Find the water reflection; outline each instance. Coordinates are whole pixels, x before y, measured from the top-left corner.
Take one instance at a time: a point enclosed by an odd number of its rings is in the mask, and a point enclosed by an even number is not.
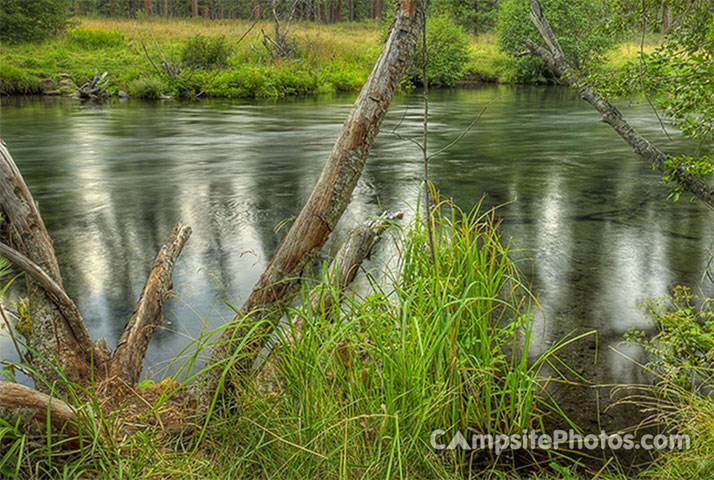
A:
[[[64,99],[3,99],[0,129],[37,200],[55,243],[68,291],[76,299],[93,335],[115,343],[136,301],[152,259],[176,220],[188,223],[195,229],[175,272],[177,295],[166,304],[167,327],[158,331],[147,356],[153,375],[197,333],[204,322],[213,328],[232,316],[219,297],[239,304],[248,293],[285,231],[274,232],[277,224],[296,215],[312,187],[354,97],[338,97],[274,103],[122,103],[101,108],[82,106]],[[431,97],[431,146],[436,150],[450,141],[495,97],[476,128],[455,147],[432,162],[432,178],[443,193],[469,209],[485,194],[487,205],[509,204],[501,209],[505,234],[513,236],[518,259],[542,302],[544,315],[538,315],[539,349],[568,332],[598,329],[602,356],[590,379],[604,383],[642,380],[636,365],[606,348],[619,343],[626,328],[644,325],[637,305],[644,297],[662,295],[677,282],[711,288],[701,281],[712,231],[712,214],[698,204],[665,202],[667,191],[658,178],[572,91],[556,88],[500,87],[435,92]],[[409,209],[414,205],[421,173],[418,150],[392,136],[380,135],[340,230],[386,207]],[[405,116],[400,132],[404,135],[420,135],[419,96],[398,98],[383,129],[390,130]],[[625,109],[635,125],[665,148],[683,147],[668,144],[645,105]],[[2,340],[0,357],[12,356],[10,344]],[[583,346],[574,358],[583,361]]]

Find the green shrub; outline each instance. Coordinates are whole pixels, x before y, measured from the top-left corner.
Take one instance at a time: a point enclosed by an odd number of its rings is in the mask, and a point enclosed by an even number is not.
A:
[[[453,86],[465,73],[469,56],[468,52],[469,44],[467,36],[462,27],[453,23],[448,17],[431,17],[427,21],[427,74],[430,85],[441,86]],[[421,45],[418,44],[411,69],[409,74],[417,83],[423,83],[422,74],[422,67],[423,61]]]
[[[69,14],[70,0],[1,0],[0,5],[0,41],[5,42],[37,41],[59,33],[66,27]]]
[[[97,30],[77,28],[67,30],[66,35],[70,42],[87,49],[96,48],[106,48],[120,46],[124,44],[125,40],[124,36],[121,32],[115,31]]]
[[[584,68],[588,63],[599,61],[602,53],[612,45],[612,40],[597,27],[604,15],[603,4],[600,0],[541,0],[542,7],[568,59],[575,68]],[[500,7],[498,19],[497,33],[500,47],[508,56],[506,80],[522,83],[543,80],[546,74],[542,60],[529,56],[515,58],[514,54],[525,49],[524,39],[529,39],[542,45],[542,39],[532,23],[529,16],[530,4],[528,0],[504,0]]]
[[[17,94],[32,94],[41,92],[40,83],[37,78],[12,65],[2,62],[0,65],[0,93],[8,95]]]
[[[131,81],[128,87],[129,94],[133,97],[145,99],[158,99],[161,95],[164,89],[164,84],[160,79],[153,77],[145,77],[143,78],[139,78]]]
[[[231,49],[228,44],[227,39],[223,36],[205,36],[198,34],[189,40],[183,48],[181,55],[181,60],[183,64],[189,67],[209,69],[224,66],[231,53]]]

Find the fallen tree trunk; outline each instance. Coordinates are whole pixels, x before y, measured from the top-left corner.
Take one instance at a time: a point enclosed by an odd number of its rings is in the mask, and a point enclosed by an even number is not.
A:
[[[138,382],[141,373],[143,360],[155,328],[162,323],[162,310],[165,298],[172,286],[172,274],[175,263],[191,233],[191,228],[178,223],[174,228],[167,241],[160,250],[154,262],[131,319],[126,326],[110,361],[110,379],[118,378],[130,385],[134,385]]]
[[[395,220],[403,218],[403,212],[386,212],[368,223],[355,229],[350,232],[329,266],[323,284],[317,287],[310,297],[309,302],[309,308],[318,315],[324,314],[332,308],[334,297],[330,295],[323,295],[324,291],[335,285],[342,294],[352,284],[364,260],[369,258],[375,246],[380,240],[385,229],[392,225]],[[256,381],[257,388],[264,393],[268,393],[276,391],[281,383],[278,372],[278,349],[288,348],[293,344],[300,341],[303,324],[301,315],[295,315],[292,319],[286,335],[282,336],[282,342],[273,345],[271,351],[261,365]]]
[[[253,323],[265,318],[279,319],[284,306],[296,293],[306,270],[322,248],[351,200],[352,193],[361,175],[371,148],[390,104],[394,93],[410,65],[424,22],[428,0],[401,0],[397,6],[394,19],[380,56],[352,108],[312,193],[239,312],[239,316],[249,316]],[[208,368],[201,385],[202,409],[215,397],[216,388],[220,386],[221,373],[242,342],[248,330],[229,327],[223,333],[211,352]],[[244,346],[237,367],[248,371],[261,347],[261,337],[276,326],[274,321],[266,325]]]
[[[583,81],[568,62],[560,45],[544,13],[538,0],[531,0],[530,18],[548,47],[547,49],[529,40],[525,41],[531,54],[538,56],[543,59],[549,69],[554,72],[571,86],[576,88],[582,98],[593,106],[601,115],[603,121],[611,126],[635,152],[646,159],[654,169],[661,173],[668,173],[685,190],[691,193],[711,207],[714,207],[714,188],[700,178],[689,173],[685,168],[679,167],[670,170],[666,165],[667,155],[636,131],[623,117],[619,110],[606,99],[596,90]]]
[[[22,430],[31,435],[45,435],[49,424],[54,434],[70,437],[77,436],[77,417],[73,409],[62,401],[28,387],[19,384],[0,381],[0,417],[14,425],[19,419]]]

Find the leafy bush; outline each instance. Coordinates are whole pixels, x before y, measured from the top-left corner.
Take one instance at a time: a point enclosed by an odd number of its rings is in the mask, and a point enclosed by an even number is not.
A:
[[[574,67],[582,69],[590,62],[597,62],[604,51],[612,45],[612,39],[597,27],[604,13],[602,1],[596,0],[541,0],[542,7],[568,59]],[[501,5],[499,12],[497,31],[500,46],[504,52],[508,54],[509,60],[507,80],[521,83],[537,81],[545,74],[543,61],[530,56],[515,58],[514,54],[525,49],[524,39],[529,39],[539,44],[543,43],[529,16],[530,4],[528,0],[505,0]]]
[[[181,55],[181,60],[184,65],[195,68],[202,68],[206,69],[220,67],[224,66],[231,53],[231,49],[228,44],[227,39],[223,36],[205,36],[198,34],[189,40],[183,48]]]
[[[13,43],[23,41],[38,41],[61,32],[66,27],[69,14],[70,0],[1,0],[0,5],[0,41]]]
[[[130,95],[137,98],[148,99],[158,99],[161,95],[164,88],[164,84],[160,79],[153,77],[145,77],[136,79],[130,82],[128,89]]]
[[[441,86],[453,86],[465,73],[469,56],[468,50],[469,46],[468,38],[462,27],[458,26],[445,16],[428,18],[427,23],[427,74],[430,85]],[[422,74],[422,67],[423,61],[421,45],[417,45],[413,63],[409,74],[419,83],[423,83]]]
[[[67,38],[73,43],[84,48],[104,48],[120,46],[124,44],[125,40],[124,36],[121,32],[115,31],[98,30],[77,28],[74,28],[67,31]]]
[[[664,375],[668,381],[686,385],[699,382],[711,383],[713,373],[711,367],[714,360],[714,300],[710,298],[700,299],[686,286],[676,286],[671,295],[661,298],[647,299],[642,307],[658,332],[650,339],[643,330],[631,329],[624,335],[627,341],[641,346],[650,357],[649,367]]]
[[[0,65],[0,93],[8,95],[17,94],[32,94],[41,92],[39,80],[35,77],[12,65],[2,62]]]

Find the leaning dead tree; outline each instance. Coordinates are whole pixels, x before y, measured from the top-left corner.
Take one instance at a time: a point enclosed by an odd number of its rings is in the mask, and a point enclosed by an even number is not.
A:
[[[154,330],[161,323],[163,302],[171,287],[171,277],[174,265],[191,232],[189,227],[178,224],[156,257],[137,305],[114,352],[110,352],[103,341],[93,341],[74,302],[66,293],[52,243],[35,202],[5,144],[0,142],[0,252],[26,275],[31,324],[28,358],[36,389],[0,381],[0,418],[13,422],[19,419],[30,430],[45,425],[69,435],[75,430],[76,412],[59,398],[71,384],[90,390],[106,384],[112,387],[100,390],[107,397],[120,395],[124,386],[132,390],[140,376],[144,356]],[[269,317],[262,333],[271,332],[284,308],[297,292],[309,266],[321,250],[347,207],[393,96],[411,62],[429,0],[400,0],[381,54],[346,121],[311,195],[270,261],[239,314],[253,323]],[[210,367],[200,383],[203,400],[219,393],[223,369],[240,344],[233,340],[246,335],[246,330],[232,326],[226,329],[211,354]],[[376,239],[371,233],[359,236],[359,241],[347,240],[339,257],[341,282],[348,285]],[[261,348],[260,342],[250,337],[235,368],[248,372]],[[256,339],[266,335],[255,334]]]
[[[201,403],[203,410],[215,399],[222,386],[224,370],[228,364],[240,370],[249,371],[262,346],[262,338],[275,327],[284,308],[297,292],[307,270],[326,242],[351,200],[352,194],[365,166],[369,153],[390,105],[393,95],[411,63],[425,16],[429,0],[401,0],[397,6],[392,24],[379,58],[346,119],[339,136],[310,196],[239,312],[239,316],[250,320],[242,324],[261,324],[260,328],[248,342],[243,342],[250,326],[226,328],[209,356],[209,367],[201,383]],[[240,358],[235,357],[240,347]]]
[[[619,110],[613,105],[599,92],[586,83],[569,63],[544,13],[538,0],[531,0],[530,18],[546,44],[546,48],[530,40],[524,40],[531,54],[542,58],[548,68],[577,90],[583,100],[591,104],[602,115],[602,121],[610,125],[633,150],[648,161],[655,170],[661,173],[666,173],[685,190],[690,192],[710,207],[714,207],[714,188],[700,178],[692,174],[683,167],[669,168],[666,163],[668,156],[639,133],[626,121]]]
[[[54,420],[68,418],[68,407],[55,398],[51,401],[46,394],[61,395],[65,390],[67,381],[86,389],[100,383],[135,385],[141,373],[143,359],[153,331],[162,321],[161,309],[171,286],[171,277],[174,265],[191,232],[188,226],[177,224],[155,259],[134,312],[114,353],[109,352],[103,341],[93,341],[74,302],[66,293],[52,243],[36,204],[21,174],[4,143],[0,141],[0,211],[2,218],[0,225],[0,254],[26,275],[30,325],[28,360],[37,392],[27,387],[0,382],[0,417],[7,419],[21,418],[30,424],[37,416],[45,418],[48,412],[57,414]]]

